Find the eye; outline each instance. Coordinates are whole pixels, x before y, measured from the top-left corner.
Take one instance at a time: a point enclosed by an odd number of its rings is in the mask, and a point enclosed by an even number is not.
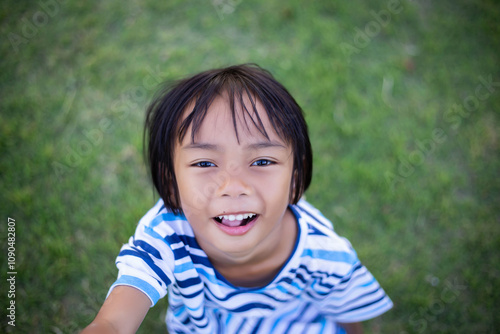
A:
[[[202,161],[195,163],[191,166],[205,168],[209,167],[213,167],[217,166],[213,163],[208,161]]]
[[[267,159],[260,159],[252,163],[252,166],[266,166],[274,164],[275,162],[272,161]]]

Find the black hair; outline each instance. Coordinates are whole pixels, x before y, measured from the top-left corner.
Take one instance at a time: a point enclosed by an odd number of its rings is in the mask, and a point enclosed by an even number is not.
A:
[[[231,111],[235,133],[238,140],[237,119],[235,108],[235,101],[241,108],[244,118],[248,117],[255,126],[265,137],[269,138],[256,109],[256,100],[260,101],[266,111],[271,125],[281,139],[291,146],[294,155],[290,199],[291,204],[296,204],[310,184],[312,175],[312,152],[307,127],[302,110],[290,93],[267,71],[254,64],[244,64],[223,68],[209,70],[166,86],[158,92],[147,109],[144,131],[144,154],[154,186],[165,203],[166,208],[176,213],[182,213],[176,178],[174,171],[174,150],[176,141],[181,143],[191,125],[191,139],[193,140],[215,98],[227,94]],[[194,105],[193,109],[183,120],[183,115],[189,105]],[[244,103],[245,96],[251,102],[251,111]]]

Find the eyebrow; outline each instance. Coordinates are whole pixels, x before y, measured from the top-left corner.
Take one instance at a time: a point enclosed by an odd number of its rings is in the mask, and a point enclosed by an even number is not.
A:
[[[286,149],[287,147],[279,142],[273,141],[261,141],[263,142],[258,142],[247,145],[243,148],[248,149],[255,150],[267,148],[272,148],[274,147]],[[215,151],[222,151],[221,147],[217,145],[208,143],[192,143],[183,146],[182,149],[195,149]]]

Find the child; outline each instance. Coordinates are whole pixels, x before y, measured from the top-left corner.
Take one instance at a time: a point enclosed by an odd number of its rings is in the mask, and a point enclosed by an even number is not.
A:
[[[85,329],[83,333],[131,333],[136,331],[149,309],[168,293],[167,327],[170,333],[361,333],[360,322],[382,314],[392,307],[392,303],[375,279],[359,261],[349,242],[334,232],[331,223],[301,197],[310,184],[312,172],[312,152],[302,111],[288,91],[267,72],[255,65],[241,65],[203,72],[180,82],[160,93],[148,109],[145,127],[148,160],[153,182],[161,197],[157,204],[141,219],[134,235],[122,248],[116,262],[119,274],[95,320]]]

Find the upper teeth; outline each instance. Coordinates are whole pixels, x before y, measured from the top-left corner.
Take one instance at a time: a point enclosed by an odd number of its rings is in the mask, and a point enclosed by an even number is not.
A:
[[[246,214],[230,215],[222,215],[217,217],[220,219],[225,219],[231,221],[237,220],[241,220],[254,217],[257,214],[249,213],[244,213]]]

